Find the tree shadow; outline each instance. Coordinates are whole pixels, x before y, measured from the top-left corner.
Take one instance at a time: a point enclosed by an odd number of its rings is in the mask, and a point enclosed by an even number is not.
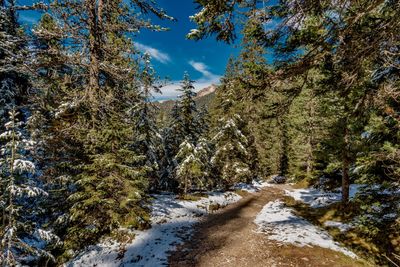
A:
[[[252,195],[239,202],[231,205],[222,210],[210,215],[204,220],[197,224],[194,231],[190,237],[184,237],[185,243],[177,247],[177,250],[170,253],[169,260],[170,266],[196,266],[199,264],[200,256],[210,251],[217,250],[227,245],[230,236],[233,235],[247,225],[249,220],[241,215],[243,210],[251,206],[258,197]],[[232,220],[237,220],[238,224],[232,224]],[[225,226],[229,223],[229,228]],[[219,231],[219,229],[224,229],[224,231]],[[243,219],[243,223],[239,222]]]

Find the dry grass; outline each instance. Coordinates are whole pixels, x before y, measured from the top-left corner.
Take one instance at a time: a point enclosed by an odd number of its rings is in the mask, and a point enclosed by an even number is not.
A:
[[[314,209],[303,203],[295,200],[293,198],[286,196],[284,200],[287,206],[292,207],[297,215],[306,219],[314,224],[324,228],[324,223],[327,221],[335,221],[345,223],[349,223],[359,212],[359,207],[356,203],[348,204],[345,208],[339,203],[335,203],[325,207]],[[379,262],[381,265],[384,261],[382,255],[386,253],[384,244],[387,237],[385,236],[380,236],[380,238],[372,241],[364,237],[360,233],[355,230],[350,230],[346,232],[340,232],[340,229],[329,227],[326,229],[333,238],[334,240],[339,242],[355,251],[358,255],[362,255],[365,260],[372,266],[376,266],[371,262]]]
[[[198,195],[193,194],[189,195],[189,194],[187,195],[181,195],[177,196],[177,199],[181,200],[190,201],[197,201],[201,199],[203,197]]]
[[[304,179],[298,182],[291,186],[294,188],[297,189],[301,189],[310,187],[311,184],[310,183],[307,179]]]

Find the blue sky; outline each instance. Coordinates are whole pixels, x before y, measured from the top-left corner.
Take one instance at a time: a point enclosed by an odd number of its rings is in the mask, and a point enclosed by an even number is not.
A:
[[[165,27],[171,28],[165,32],[152,32],[144,29],[138,36],[136,40],[136,45],[140,50],[149,52],[153,58],[153,64],[157,72],[160,77],[168,77],[172,83],[163,89],[163,95],[156,98],[174,98],[177,94],[174,89],[179,86],[179,81],[182,77],[185,71],[189,72],[192,79],[196,81],[195,88],[201,89],[212,84],[218,83],[220,76],[223,75],[228,58],[232,54],[236,54],[237,52],[234,46],[215,41],[213,37],[197,42],[185,39],[185,35],[196,25],[189,20],[189,16],[197,12],[196,7],[192,0],[158,0],[159,6],[165,9],[169,15],[176,18],[178,22],[162,21],[155,19],[153,21]],[[40,15],[34,12],[26,11],[20,14],[20,21],[25,24],[30,24],[36,22]],[[19,4],[31,4],[33,0],[19,0]]]

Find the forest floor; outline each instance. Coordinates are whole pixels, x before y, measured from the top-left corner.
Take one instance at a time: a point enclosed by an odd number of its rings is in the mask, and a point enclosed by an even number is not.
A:
[[[259,227],[255,222],[263,208],[272,203],[278,203],[285,195],[284,189],[290,189],[289,185],[277,185],[264,188],[255,193],[244,193],[245,195],[241,200],[205,217],[200,223],[196,224],[193,232],[190,236],[182,234],[184,242],[177,247],[175,251],[170,252],[169,265],[178,267],[189,266],[302,266],[369,266],[364,261],[352,258],[340,252],[318,246],[303,245],[294,243],[285,243],[269,239],[268,231],[260,232]],[[301,224],[293,224],[289,229],[302,238],[301,228],[315,227],[299,218]],[[278,220],[278,227],[288,222]],[[315,236],[314,232],[310,234]]]

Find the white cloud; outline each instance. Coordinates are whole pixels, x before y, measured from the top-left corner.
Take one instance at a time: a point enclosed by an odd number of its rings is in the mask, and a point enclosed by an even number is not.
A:
[[[166,53],[161,51],[160,50],[153,47],[136,42],[135,44],[136,48],[143,52],[145,52],[149,53],[151,57],[160,62],[164,64],[169,63],[171,60],[170,56]]]
[[[194,69],[201,73],[205,76],[208,77],[213,76],[213,74],[207,69],[209,69],[207,65],[201,62],[197,62],[192,60],[188,62]]]
[[[210,71],[208,66],[205,63],[201,62],[197,62],[192,60],[188,62],[192,67],[203,75],[201,78],[196,81],[194,85],[196,89],[196,91],[203,89],[213,84],[219,84],[221,76],[215,74]]]

